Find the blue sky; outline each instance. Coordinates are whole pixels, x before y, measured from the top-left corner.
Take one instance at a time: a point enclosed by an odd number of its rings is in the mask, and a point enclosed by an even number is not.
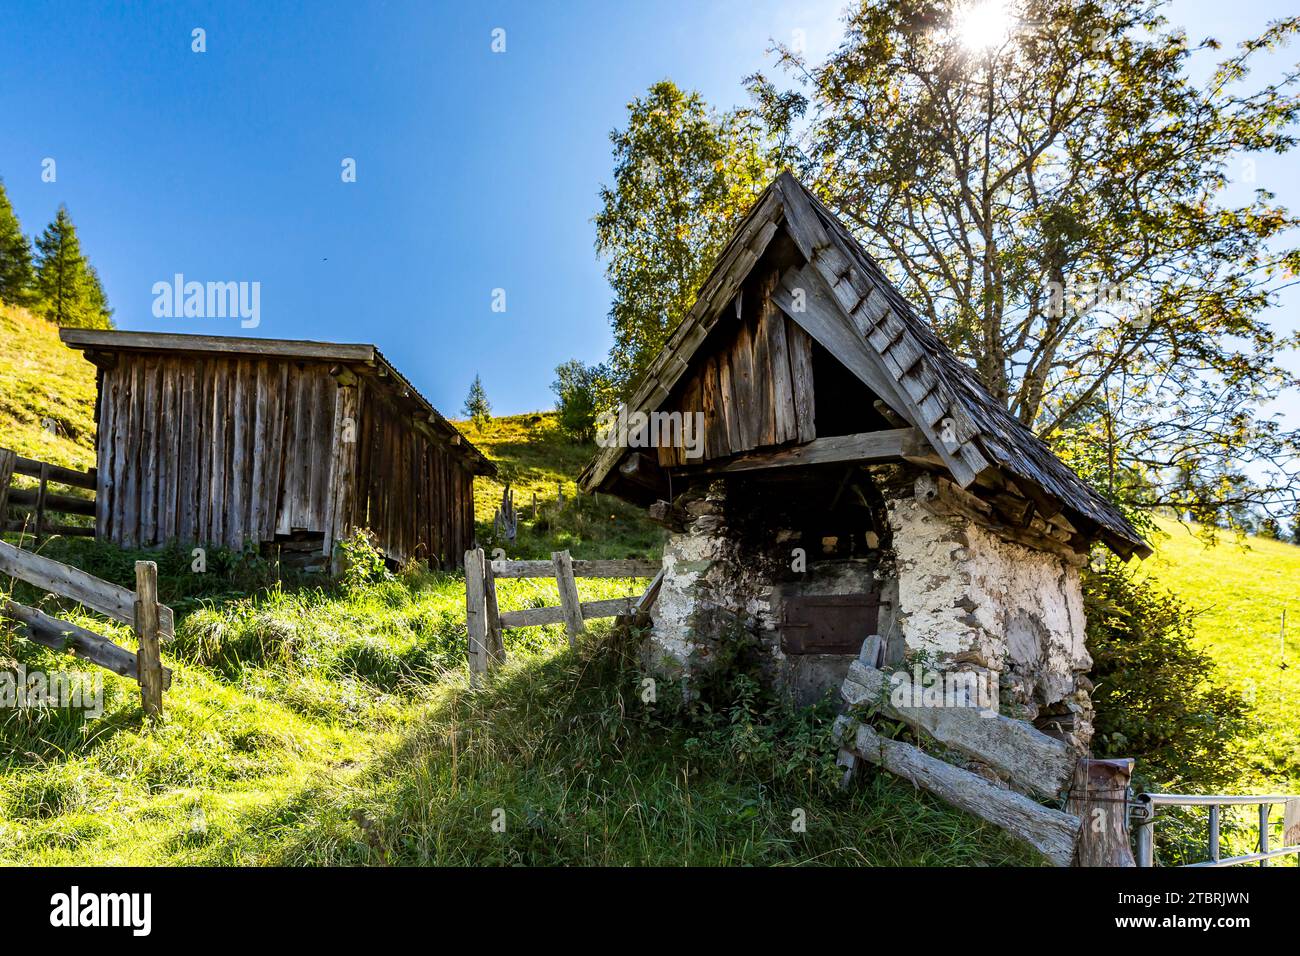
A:
[[[813,59],[838,42],[841,0],[714,2],[342,3],[68,4],[0,0],[0,174],[28,234],[38,233],[63,201],[104,280],[119,328],[375,342],[442,411],[455,415],[478,371],[498,414],[550,407],[553,367],[571,357],[597,362],[607,351],[609,292],[593,247],[598,186],[610,178],[609,130],[623,123],[627,101],[666,76],[724,107],[743,101],[742,77],[772,64],[766,49],[801,30]],[[152,285],[179,272],[191,280],[261,282],[261,325],[246,333],[235,319],[154,318]],[[1180,0],[1173,11],[1195,37],[1210,33],[1231,44],[1288,9],[1280,0],[1242,5]],[[1260,182],[1300,209],[1295,159],[1266,157],[1257,165]],[[1296,328],[1295,297],[1276,316],[1279,327]],[[206,30],[206,53],[191,52],[191,30]],[[357,182],[341,182],[341,163],[355,158]],[[56,182],[42,182],[42,160],[56,160]],[[490,50],[495,28],[505,30],[506,53]],[[490,308],[497,288],[506,290],[506,312]],[[1300,403],[1285,407],[1300,426]]]

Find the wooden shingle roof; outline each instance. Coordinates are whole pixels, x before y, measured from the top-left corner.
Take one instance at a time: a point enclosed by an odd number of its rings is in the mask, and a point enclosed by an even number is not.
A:
[[[780,175],[756,201],[721,255],[693,307],[650,368],[629,405],[629,412],[658,410],[779,229],[785,229],[805,262],[784,272],[776,300],[791,319],[800,324],[920,432],[957,483],[967,488],[988,468],[1000,469],[1050,514],[1066,509],[1096,529],[1094,533],[1120,554],[1149,554],[1151,549],[1123,515],[1053,454],[1046,445],[985,390],[973,371],[956,358],[831,211],[788,172]],[[627,450],[607,447],[590,464],[580,480],[586,490],[598,489]],[[814,297],[830,305],[819,313],[837,315],[839,327],[815,326],[795,303],[797,298]]]

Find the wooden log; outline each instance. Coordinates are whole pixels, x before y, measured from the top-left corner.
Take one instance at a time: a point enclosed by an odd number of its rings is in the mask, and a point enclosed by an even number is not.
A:
[[[565,550],[552,553],[556,580],[559,592],[564,621],[569,640],[570,647],[575,647],[579,636],[585,632],[581,602],[574,577],[571,555]]]
[[[1072,863],[1080,823],[1079,818],[1041,805],[1024,795],[997,787],[975,774],[954,766],[927,754],[911,744],[881,737],[868,725],[858,725],[851,749],[858,756],[904,778],[955,806],[993,824],[1040,853],[1053,865],[1064,867]]]
[[[57,651],[71,651],[76,657],[84,659],[124,677],[139,680],[138,659],[136,654],[81,626],[57,619],[37,609],[5,600],[3,609],[6,616],[23,625],[28,639]],[[170,668],[162,667],[163,690],[170,687],[172,676]]]
[[[559,606],[501,612],[500,619],[502,627],[517,627],[536,626],[569,622],[565,607]],[[641,598],[632,596],[586,602],[582,602],[579,607],[583,620],[620,616],[635,613]]]
[[[137,596],[132,592],[82,571],[32,552],[22,550],[0,541],[0,572],[60,596],[75,600],[89,608],[122,623],[131,624],[135,623],[134,604]],[[168,641],[174,634],[174,614],[166,605],[158,605],[158,615],[162,638]]]
[[[1049,798],[1056,797],[1065,789],[1075,771],[1077,756],[1066,744],[1041,732],[1028,723],[983,710],[971,702],[971,706],[893,706],[889,675],[859,660],[851,663],[841,694],[849,704],[879,703],[883,714],[922,731],[943,745],[989,765],[1017,791]]]
[[[1136,863],[1133,855],[1128,824],[1128,788],[1135,761],[1131,758],[1112,759],[1083,759],[1078,762],[1065,812],[1080,818],[1081,822],[1077,846],[1076,865],[1083,867],[1135,867]]]
[[[134,605],[135,628],[139,644],[137,655],[137,667],[143,708],[147,716],[154,717],[161,715],[162,709],[163,678],[159,646],[159,621],[157,595],[157,565],[150,561],[137,561],[135,565],[137,589],[137,598]]]
[[[572,561],[574,577],[581,578],[651,578],[662,568],[659,561],[634,560],[576,560]],[[552,577],[554,573],[554,562],[542,560],[521,560],[517,561],[497,560],[490,563],[495,578],[529,578]]]
[[[45,528],[47,536],[84,537],[95,537],[95,529],[91,527],[76,526],[47,522]],[[13,519],[3,523],[3,531],[22,532],[28,528],[28,522],[24,519]],[[20,515],[26,513],[21,509],[16,509]]]
[[[484,576],[485,555],[482,548],[468,550],[465,555],[466,615],[469,647],[468,652],[471,686],[478,687],[482,685],[482,678],[488,671],[487,626],[485,609]]]

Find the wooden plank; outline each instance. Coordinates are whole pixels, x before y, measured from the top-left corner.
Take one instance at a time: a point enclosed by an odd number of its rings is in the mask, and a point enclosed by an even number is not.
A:
[[[488,672],[488,658],[485,584],[484,571],[485,562],[483,548],[468,550],[465,555],[466,615],[468,638],[468,657],[470,672],[471,686],[481,686],[482,676]]]
[[[1080,818],[1041,805],[1024,795],[997,787],[972,772],[958,768],[936,758],[905,742],[881,737],[869,725],[857,725],[852,745],[855,754],[931,792],[958,808],[992,823],[1039,852],[1053,865],[1066,867],[1073,861],[1076,837],[1080,826]]]
[[[149,717],[160,716],[162,709],[163,677],[159,646],[159,636],[160,628],[157,597],[157,565],[151,561],[137,561],[135,565],[137,590],[134,605],[134,625],[139,644],[137,654],[137,666],[143,709]]]
[[[900,460],[915,440],[915,428],[901,428],[843,436],[834,436],[816,439],[808,443],[770,451],[751,452],[724,462],[711,463],[696,467],[679,469],[679,473],[695,475],[709,475],[757,471],[787,467],[845,462],[872,462]]]
[[[161,361],[151,356],[143,364],[144,373],[143,394],[143,415],[140,432],[141,449],[140,474],[141,487],[140,496],[140,545],[147,547],[160,544],[157,533],[158,517],[158,473],[161,415],[159,382]]]
[[[575,578],[652,578],[661,568],[661,562],[644,560],[581,560],[573,559],[571,565]],[[492,562],[493,575],[498,578],[530,578],[553,577],[555,572],[553,561],[538,560],[534,561],[524,560],[517,561],[497,560]]]
[[[779,274],[773,272],[763,285],[763,295],[760,303],[761,321],[765,329],[770,363],[769,386],[772,402],[773,416],[774,444],[782,444],[797,439],[798,432],[794,401],[789,350],[785,332],[787,320],[784,315],[772,302],[771,293],[779,281]]]
[[[701,382],[701,405],[704,416],[704,435],[699,437],[703,445],[703,458],[710,459],[725,457],[733,453],[726,441],[725,421],[721,417],[720,408],[721,402],[719,397],[717,363],[713,356],[708,356],[700,368]]]
[[[580,600],[574,576],[571,555],[565,550],[552,553],[556,580],[559,591],[565,626],[571,648],[576,646],[578,637],[585,631]]]
[[[60,339],[73,348],[106,351],[158,350],[170,353],[212,352],[253,356],[268,356],[348,362],[371,363],[375,361],[376,351],[373,345],[330,343],[301,340],[285,340],[224,336],[211,336],[174,333],[135,332],[80,329],[60,329]]]
[[[124,677],[138,680],[138,659],[136,654],[83,627],[54,618],[37,609],[6,600],[3,606],[4,614],[25,627],[27,639],[57,651],[71,651],[76,657],[84,659]],[[162,667],[163,690],[170,687],[172,676],[170,668]]]
[[[773,358],[770,338],[772,323],[770,316],[771,297],[768,283],[765,279],[762,288],[763,296],[760,301],[758,317],[753,340],[752,416],[751,423],[754,433],[756,447],[770,446],[776,443],[775,415],[773,385]]]
[[[134,624],[135,593],[77,569],[32,552],[21,550],[5,542],[0,542],[0,573],[19,579],[54,594],[77,601],[95,611],[122,623]],[[170,607],[159,605],[158,615],[161,631],[166,640],[174,635],[174,617]]]
[[[67,525],[59,523],[46,523],[45,530],[47,536],[82,537],[94,537],[96,532],[93,527]],[[14,532],[30,531],[30,525],[21,519],[12,519],[4,523],[3,530]]]
[[[796,438],[800,443],[812,441],[817,437],[815,424],[816,410],[812,339],[798,323],[786,316],[784,320],[790,360],[792,396],[794,406],[797,432]]]
[[[532,608],[516,611],[501,612],[500,619],[502,627],[520,627],[562,623],[569,623],[565,607],[554,607]],[[601,600],[581,603],[580,608],[583,619],[594,619],[619,616],[634,613],[637,608],[639,597],[627,597]]]
[[[99,372],[98,411],[96,433],[96,447],[97,477],[95,493],[96,508],[96,537],[105,540],[109,540],[110,530],[112,490],[112,466],[114,431],[114,423],[117,413],[116,389],[117,371],[115,367]]]
[[[727,449],[732,454],[747,450],[742,444],[739,417],[739,411],[736,401],[732,372],[732,358],[729,350],[724,350],[717,357],[719,383],[718,402],[718,412],[724,423]]]
[[[1053,799],[1067,788],[1077,763],[1077,756],[1068,745],[1041,732],[1028,723],[996,713],[997,701],[992,702],[993,714],[974,706],[895,707],[891,698],[891,682],[888,674],[860,661],[854,661],[850,666],[841,694],[850,705],[865,703],[878,704],[886,715],[921,730],[943,745],[987,764],[1020,792]]]

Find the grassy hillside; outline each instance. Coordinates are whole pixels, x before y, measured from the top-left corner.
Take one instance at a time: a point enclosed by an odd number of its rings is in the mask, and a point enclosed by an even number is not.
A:
[[[485,691],[466,688],[463,579],[410,568],[394,578],[347,587],[312,580],[278,583],[264,561],[217,551],[206,575],[191,574],[187,554],[159,553],[162,597],[178,611],[178,638],[163,653],[175,675],[160,724],[144,724],[134,683],[103,672],[106,713],[94,721],[63,710],[0,711],[0,860],[13,863],[182,864],[418,863],[461,864],[997,864],[1034,862],[994,830],[883,774],[845,793],[836,788],[826,707],[794,714],[770,708],[743,681],[731,688],[730,705],[683,715],[669,701],[644,701],[634,635],[599,626],[572,652],[558,626],[507,631],[508,666]],[[1204,609],[1200,636],[1235,682],[1253,681],[1260,723],[1251,778],[1295,772],[1297,670],[1300,651],[1289,641],[1286,671],[1275,657],[1277,616],[1300,580],[1300,548],[1257,541],[1245,552],[1228,542],[1211,551],[1174,526],[1145,571]],[[594,450],[564,442],[549,414],[506,417],[464,432],[502,467],[501,481],[479,481],[476,504],[480,540],[515,557],[543,557],[562,546],[585,558],[655,555],[662,533],[618,501],[576,495],[572,479]],[[0,346],[0,434],[22,453],[82,467],[90,464],[93,369],[35,318],[6,310]],[[54,540],[46,550],[100,576],[130,584],[134,555],[92,542]],[[78,670],[71,661],[0,630],[0,669]],[[501,581],[503,610],[559,603],[553,582]],[[507,479],[522,517],[517,542],[494,541],[490,522]],[[130,631],[45,598],[43,606],[131,645]],[[639,593],[646,582],[582,580],[584,599]],[[0,591],[32,604],[42,596],[21,585]],[[40,429],[42,416],[63,423],[61,436]]]
[[[1254,731],[1248,749],[1251,761],[1242,774],[1248,781],[1300,788],[1300,546],[1259,538],[1221,538],[1216,545],[1208,546],[1190,528],[1163,519],[1160,524],[1166,536],[1158,542],[1157,554],[1143,564],[1142,572],[1198,610],[1197,639],[1218,665],[1223,676],[1252,702]],[[1283,642],[1282,613],[1286,612],[1287,626]]]
[[[0,447],[8,447],[25,456],[83,470],[93,466],[95,368],[78,353],[62,345],[56,327],[22,309],[0,304]]]

